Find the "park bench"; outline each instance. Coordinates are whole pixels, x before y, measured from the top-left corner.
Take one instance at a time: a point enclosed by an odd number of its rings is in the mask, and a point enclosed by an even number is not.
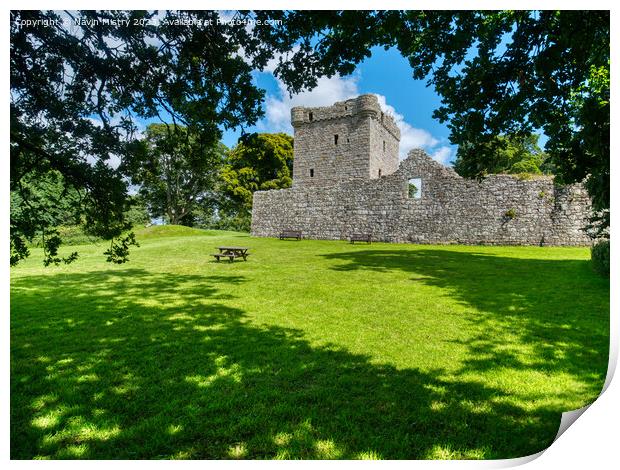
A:
[[[350,243],[353,244],[357,241],[361,242],[365,242],[369,244],[371,243],[371,234],[361,234],[357,233],[359,234],[352,234],[350,237]]]
[[[279,238],[280,240],[289,239],[293,239],[301,240],[302,236],[302,231],[288,230],[284,230],[279,234]]]

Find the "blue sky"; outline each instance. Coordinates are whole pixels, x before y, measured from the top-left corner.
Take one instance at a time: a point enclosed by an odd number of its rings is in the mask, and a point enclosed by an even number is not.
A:
[[[290,108],[297,105],[308,106],[324,106],[365,93],[376,93],[384,110],[393,114],[401,130],[401,159],[409,149],[421,147],[438,161],[447,164],[455,157],[456,147],[449,144],[447,127],[432,118],[432,113],[440,104],[440,99],[433,89],[425,87],[425,81],[413,80],[410,65],[395,48],[386,51],[382,48],[373,48],[371,57],[359,65],[353,74],[343,77],[322,78],[314,90],[289,97],[282,83],[277,80],[271,72],[276,61],[263,72],[257,72],[255,76],[256,84],[267,92],[264,105],[265,117],[255,126],[246,130],[253,132],[282,132],[293,133],[290,123]],[[229,147],[235,146],[241,130],[224,132],[223,141]]]

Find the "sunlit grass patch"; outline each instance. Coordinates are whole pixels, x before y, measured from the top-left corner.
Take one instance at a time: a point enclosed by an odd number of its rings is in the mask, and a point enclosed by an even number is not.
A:
[[[563,411],[582,407],[596,398],[604,381],[608,360],[609,281],[592,273],[585,248],[429,246],[385,244],[356,245],[335,241],[282,242],[229,232],[211,232],[175,227],[159,227],[141,232],[141,247],[133,251],[128,265],[106,265],[98,245],[80,246],[83,255],[74,265],[42,268],[40,250],[11,272],[11,458],[162,459],[328,459],[509,458],[536,453],[552,443]],[[208,254],[224,243],[251,247],[248,262],[215,263]]]

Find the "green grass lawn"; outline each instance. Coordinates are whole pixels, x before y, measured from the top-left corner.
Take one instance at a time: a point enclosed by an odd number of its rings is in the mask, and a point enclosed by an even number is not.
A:
[[[105,244],[77,247],[81,257],[73,265],[43,268],[40,249],[11,272],[11,458],[413,458],[507,458],[527,455],[545,449],[556,435],[562,411],[579,408],[593,401],[601,390],[607,370],[609,329],[609,281],[592,272],[587,248],[435,246],[389,244],[353,245],[339,241],[285,241],[255,238],[232,232],[201,231],[177,227],[156,227],[137,234],[142,246],[133,250],[129,264],[111,265],[104,261]],[[216,263],[210,255],[221,244],[250,246],[248,262]]]

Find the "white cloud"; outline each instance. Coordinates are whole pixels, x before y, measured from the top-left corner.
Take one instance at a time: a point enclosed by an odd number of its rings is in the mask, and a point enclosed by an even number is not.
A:
[[[278,79],[279,97],[269,94],[266,99],[266,117],[258,126],[271,132],[294,132],[290,123],[290,111],[293,106],[328,106],[337,101],[342,101],[360,95],[357,83],[358,77],[354,76],[345,78],[334,76],[330,78],[324,77],[318,79],[317,86],[310,91],[306,91],[290,96],[283,82]]]
[[[290,109],[295,106],[331,106],[334,102],[341,101],[355,97],[361,93],[358,85],[359,75],[354,75],[350,77],[341,77],[337,75],[330,78],[323,77],[319,79],[316,87],[310,91],[306,91],[290,96],[284,84],[278,79],[279,96],[269,94],[266,98],[266,110],[265,117],[258,125],[260,130],[270,132],[286,132],[292,134],[293,130],[290,121]],[[387,103],[385,96],[376,94],[382,109],[393,117],[401,132],[399,158],[404,159],[409,151],[416,148],[421,148],[428,152],[436,160],[443,164],[448,164],[452,156],[452,149],[448,146],[437,147],[441,141],[426,130],[414,127],[404,120],[404,116],[396,111],[394,107]],[[269,67],[275,68],[276,62],[272,62]]]
[[[401,132],[400,148],[399,151],[401,159],[404,159],[409,151],[416,148],[422,148],[428,151],[439,144],[439,140],[431,135],[431,133],[423,129],[413,127],[404,120],[404,116],[396,112],[395,108],[387,103],[385,96],[377,94],[378,101],[381,107],[384,112],[391,115],[394,119]]]
[[[431,157],[440,163],[445,164],[443,165],[448,165],[453,156],[453,152],[451,147],[447,146],[441,146],[434,151],[431,155]]]

